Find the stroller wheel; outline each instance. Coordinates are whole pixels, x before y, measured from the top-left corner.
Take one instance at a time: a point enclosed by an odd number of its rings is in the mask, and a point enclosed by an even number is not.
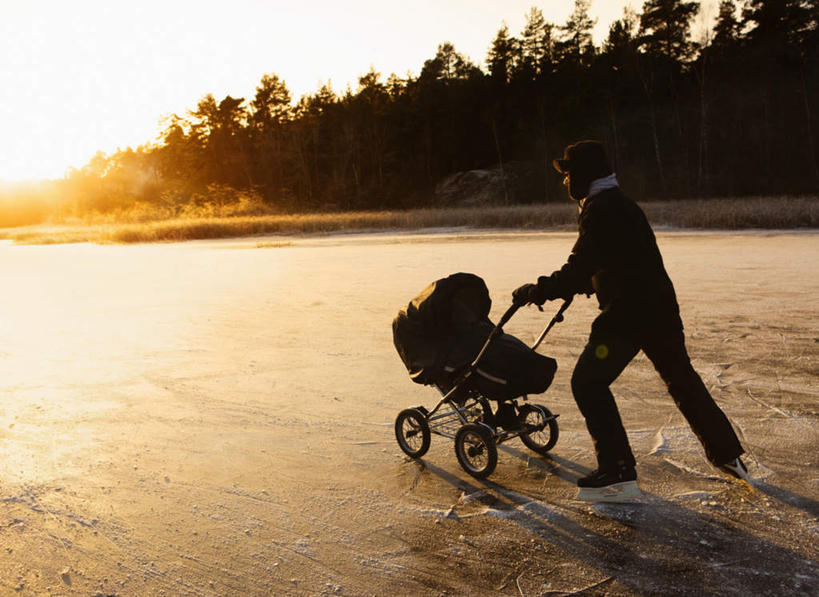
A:
[[[559,434],[557,421],[553,415],[546,407],[538,405],[526,404],[520,408],[520,420],[522,427],[526,428],[531,426],[539,428],[529,432],[520,434],[520,438],[526,446],[537,453],[544,454],[554,447],[558,439]]]
[[[429,449],[431,436],[429,426],[426,418],[423,412],[416,408],[409,408],[400,412],[396,419],[395,426],[395,433],[398,444],[404,453],[413,458],[418,458],[424,455]]]
[[[458,430],[455,437],[455,450],[458,461],[464,470],[473,477],[484,478],[490,475],[495,469],[497,462],[497,450],[492,433],[485,425],[472,423],[465,425]]]

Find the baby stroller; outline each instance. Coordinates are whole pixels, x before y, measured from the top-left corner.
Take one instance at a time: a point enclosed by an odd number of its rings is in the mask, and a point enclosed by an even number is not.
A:
[[[555,446],[558,438],[557,416],[544,406],[526,403],[529,395],[542,393],[550,386],[557,367],[556,360],[534,352],[553,325],[561,320],[571,301],[566,300],[531,348],[515,337],[501,330],[519,308],[513,304],[502,316],[496,326],[488,318],[491,302],[485,282],[475,274],[457,273],[433,283],[401,310],[393,322],[394,344],[412,380],[416,383],[435,386],[443,396],[431,411],[422,406],[404,409],[398,414],[395,424],[396,439],[402,451],[412,458],[422,457],[429,448],[432,434],[454,439],[457,460],[467,473],[477,478],[485,478],[493,472],[497,464],[497,445],[518,436],[528,448],[543,455]],[[494,411],[489,400],[498,402]]]

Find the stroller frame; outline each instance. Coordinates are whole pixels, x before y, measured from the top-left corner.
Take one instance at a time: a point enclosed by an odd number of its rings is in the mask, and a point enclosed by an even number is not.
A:
[[[422,406],[406,409],[400,412],[395,423],[396,438],[401,449],[411,458],[420,458],[429,449],[431,433],[454,440],[456,456],[463,469],[469,474],[477,478],[485,478],[492,473],[497,463],[497,445],[517,437],[528,447],[537,453],[544,454],[554,446],[558,438],[557,414],[553,414],[544,406],[532,404],[518,405],[518,397],[525,402],[529,399],[525,394],[511,399],[499,401],[498,413],[502,404],[510,404],[520,421],[519,428],[511,430],[502,429],[496,422],[497,412],[493,412],[488,398],[474,390],[464,388],[470,377],[478,372],[478,365],[492,341],[502,332],[503,327],[519,309],[519,305],[513,304],[503,315],[488,337],[478,354],[457,379],[448,392],[436,385],[442,397],[431,411]],[[571,298],[564,301],[556,314],[545,328],[531,348],[535,350],[539,346],[556,323],[563,321],[563,314],[572,302]],[[458,395],[465,390],[467,396]]]

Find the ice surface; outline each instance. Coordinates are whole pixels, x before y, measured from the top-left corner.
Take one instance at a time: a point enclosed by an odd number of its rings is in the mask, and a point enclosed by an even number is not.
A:
[[[477,482],[458,468],[451,441],[436,436],[422,462],[403,456],[393,438],[393,417],[407,406],[435,404],[437,392],[411,383],[392,345],[390,323],[397,310],[431,281],[457,271],[475,272],[486,280],[494,299],[493,318],[506,309],[512,289],[560,266],[573,243],[574,234],[451,233],[447,234],[363,235],[130,246],[0,246],[0,545],[0,594],[341,595],[546,594],[818,595],[819,407],[819,233],[659,233],[659,242],[679,295],[692,361],[742,436],[756,489],[728,479],[711,467],[647,359],[639,355],[613,387],[638,460],[639,483],[645,495],[639,505],[589,505],[575,502],[575,480],[594,466],[590,440],[570,394],[569,379],[596,310],[593,300],[578,299],[540,349],[560,362],[552,388],[534,400],[560,414],[560,439],[549,458],[535,455],[517,441],[501,445],[497,470],[487,482]],[[507,325],[507,331],[532,342],[557,306],[547,304],[545,313],[525,308]]]

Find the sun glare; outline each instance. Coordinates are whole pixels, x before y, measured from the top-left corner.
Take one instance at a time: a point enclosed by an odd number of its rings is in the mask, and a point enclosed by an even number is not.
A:
[[[126,46],[119,41],[122,23],[117,24],[114,10],[100,6],[98,11],[76,10],[73,4],[41,3],[18,3],[4,8],[4,24],[0,25],[0,46],[4,55],[3,69],[0,73],[0,180],[18,180],[62,177],[67,168],[83,166],[98,150],[110,152],[117,148],[147,142],[155,133],[158,117],[157,106],[145,102],[147,95],[161,97],[156,88],[150,85],[135,93],[134,75],[139,76],[137,61],[146,59],[145,55],[138,57],[138,39]]]
[[[0,28],[0,55],[4,56],[0,77],[0,181],[63,177],[67,168],[83,166],[99,150],[109,153],[129,146],[134,147],[155,140],[162,116],[192,109],[203,95],[250,97],[263,74],[275,72],[287,83],[294,99],[317,90],[320,82],[332,81],[335,90],[343,93],[349,81],[355,90],[357,78],[372,66],[383,75],[417,73],[439,44],[447,40],[477,64],[482,64],[492,37],[504,21],[513,29],[520,29],[532,1],[420,0],[412,11],[392,3],[358,0],[343,3],[316,1],[297,5],[251,0],[236,0],[228,11],[222,3],[182,0],[170,3],[151,0],[130,4],[85,0],[67,3],[54,1],[4,3]],[[607,28],[607,23],[618,17],[626,0],[615,0],[593,8],[599,16],[596,36]],[[544,7],[544,14],[554,22],[562,22],[570,12],[572,0],[561,0]]]

